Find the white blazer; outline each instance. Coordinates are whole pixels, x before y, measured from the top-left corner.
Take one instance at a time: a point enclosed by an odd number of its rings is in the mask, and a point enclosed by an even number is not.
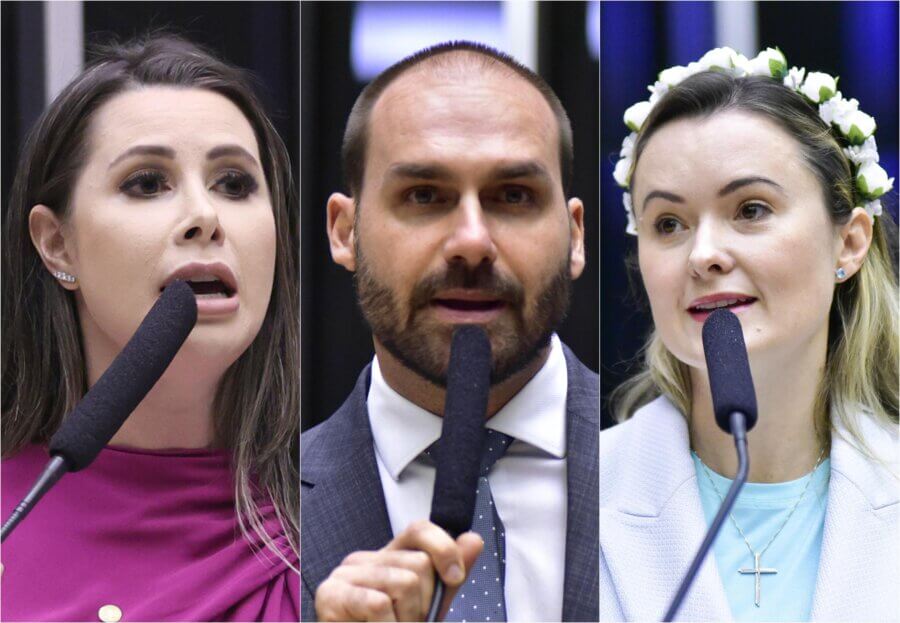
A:
[[[637,411],[630,420],[601,432],[599,469],[600,487],[599,535],[600,543],[600,621],[660,621],[707,530],[690,450],[686,418],[663,396]],[[866,458],[839,435],[832,436],[831,472],[822,547],[811,616],[814,621],[900,621],[900,526],[897,519],[900,482],[889,470]],[[731,621],[731,612],[713,555],[708,555],[678,613],[677,620],[700,621]],[[862,419],[863,435],[877,456],[897,460],[898,433],[884,430],[868,417]]]

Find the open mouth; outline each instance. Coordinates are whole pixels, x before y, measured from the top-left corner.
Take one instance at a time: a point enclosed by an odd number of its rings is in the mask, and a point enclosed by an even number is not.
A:
[[[695,304],[689,307],[687,311],[697,320],[703,320],[713,312],[718,309],[727,309],[736,313],[746,309],[758,299],[754,297],[734,296]]]
[[[205,278],[199,278],[186,281],[190,287],[191,287],[198,299],[205,298],[230,298],[234,293],[223,281],[215,278],[203,279]]]
[[[434,305],[446,308],[450,310],[462,312],[487,312],[501,309],[504,305],[504,302],[499,300],[474,300],[452,299],[435,299],[433,303]]]

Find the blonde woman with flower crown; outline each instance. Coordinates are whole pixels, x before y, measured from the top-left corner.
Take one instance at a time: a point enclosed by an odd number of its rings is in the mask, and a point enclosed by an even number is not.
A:
[[[760,419],[749,435],[750,477],[676,617],[681,620],[897,620],[900,535],[898,520],[898,383],[897,278],[889,246],[896,243],[896,230],[880,203],[894,183],[879,165],[874,121],[854,99],[845,99],[830,75],[789,67],[781,50],[769,49],[752,59],[720,47],[690,65],[662,71],[649,100],[629,108],[624,119],[632,132],[625,140],[614,177],[623,188],[630,232],[637,235],[639,265],[655,327],[646,346],[644,370],[617,391],[615,402],[620,424],[600,434],[600,620],[660,620],[735,475],[734,441],[715,424],[701,338],[701,324],[714,308],[728,307],[740,320],[749,355]]]

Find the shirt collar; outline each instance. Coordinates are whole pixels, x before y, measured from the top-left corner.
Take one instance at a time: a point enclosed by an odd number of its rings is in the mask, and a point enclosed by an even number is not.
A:
[[[559,338],[554,334],[551,339],[551,349],[546,362],[530,381],[497,413],[487,421],[487,427],[509,435],[558,458],[565,457],[567,373],[566,364]],[[372,363],[370,388],[367,398],[368,413],[376,452],[393,479],[397,481],[405,468],[426,449],[440,437],[442,418],[416,405],[393,390],[385,381],[376,356]]]

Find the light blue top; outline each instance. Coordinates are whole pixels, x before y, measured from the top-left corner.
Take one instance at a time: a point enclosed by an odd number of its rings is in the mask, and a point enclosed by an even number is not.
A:
[[[786,519],[811,478],[808,489],[790,519],[760,559],[760,568],[776,569],[777,573],[760,575],[760,607],[755,606],[755,574],[740,574],[738,569],[753,569],[754,558],[731,518],[727,518],[713,546],[713,551],[734,620],[739,621],[808,621],[811,613],[822,542],[831,462],[826,458],[813,473],[791,481],[779,483],[745,483],[731,513],[755,552],[760,553]],[[707,470],[723,497],[733,482],[710,469],[705,470],[697,455],[692,452],[705,518],[709,526],[722,502],[705,474]]]

